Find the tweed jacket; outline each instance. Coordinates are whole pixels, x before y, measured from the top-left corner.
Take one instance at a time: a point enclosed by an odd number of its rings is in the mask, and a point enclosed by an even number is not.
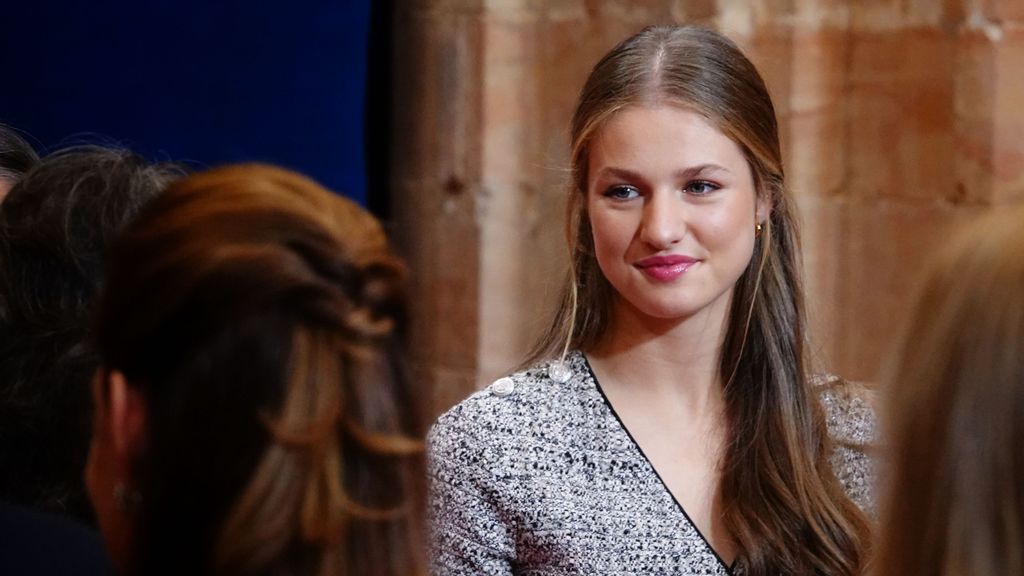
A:
[[[476,393],[440,417],[428,436],[432,567],[435,575],[559,575],[582,574],[623,575],[723,575],[731,573],[677,502],[608,403],[583,354],[575,352],[564,363],[549,362],[502,379]],[[853,501],[871,514],[874,510],[872,461],[867,452],[875,433],[875,415],[862,390],[833,377],[815,379],[834,446],[832,468]]]

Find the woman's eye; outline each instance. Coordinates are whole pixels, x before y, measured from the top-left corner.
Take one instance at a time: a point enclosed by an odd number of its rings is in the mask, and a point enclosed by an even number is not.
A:
[[[609,188],[604,194],[607,197],[619,200],[626,200],[631,199],[639,195],[638,191],[635,187],[622,185],[618,185]]]
[[[717,185],[707,181],[691,181],[684,188],[686,192],[696,195],[705,195],[721,188]]]

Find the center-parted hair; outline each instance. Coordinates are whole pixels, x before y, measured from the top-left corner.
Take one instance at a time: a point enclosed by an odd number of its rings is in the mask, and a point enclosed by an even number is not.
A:
[[[857,575],[865,564],[869,540],[867,521],[845,494],[830,466],[831,446],[821,408],[804,370],[805,325],[799,256],[799,240],[795,214],[786,190],[775,111],[766,87],[755,67],[730,40],[712,30],[691,26],[650,27],[618,45],[595,65],[580,95],[571,128],[572,185],[568,196],[567,235],[570,248],[571,276],[552,324],[526,364],[575,348],[587,351],[596,345],[609,328],[615,291],[598,267],[586,204],[589,148],[595,136],[618,111],[633,106],[674,105],[697,112],[737,144],[747,159],[758,194],[769,202],[772,211],[756,241],[752,260],[736,284],[718,371],[724,387],[730,438],[722,464],[721,491],[727,529],[738,545],[737,565],[745,575],[804,574]]]
[[[400,355],[403,308],[403,267],[391,252],[379,223],[361,208],[297,174],[267,166],[243,165],[212,170],[180,181],[149,206],[116,246],[98,321],[98,345],[105,370],[121,370],[130,386],[141,390],[148,410],[146,453],[138,464],[141,527],[131,569],[136,574],[415,574],[420,570],[418,514],[421,476],[418,411],[409,394]]]

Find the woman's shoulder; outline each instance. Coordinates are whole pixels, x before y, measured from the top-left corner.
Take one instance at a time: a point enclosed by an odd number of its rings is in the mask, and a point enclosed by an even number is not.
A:
[[[876,413],[877,395],[875,390],[863,382],[850,381],[833,374],[819,374],[810,377],[810,384],[817,394],[823,409],[829,434],[834,441],[855,446],[869,446],[875,443],[877,431],[877,417]]]
[[[507,436],[518,437],[550,420],[569,418],[574,402],[568,401],[576,396],[586,380],[586,366],[574,353],[564,361],[550,360],[540,362],[530,367],[500,378],[458,403],[439,417],[428,434],[428,446],[435,451],[439,444],[455,442],[460,444],[473,443],[480,444],[497,442]]]
[[[834,472],[850,498],[863,510],[871,516],[875,516],[875,452],[878,424],[876,410],[877,392],[865,383],[847,380],[832,374],[822,374],[811,377],[810,384],[817,393],[823,410],[829,435],[833,446],[831,461]]]

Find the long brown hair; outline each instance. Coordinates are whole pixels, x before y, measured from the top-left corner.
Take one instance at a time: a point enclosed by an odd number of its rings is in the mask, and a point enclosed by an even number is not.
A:
[[[571,275],[552,324],[531,355],[530,362],[564,353],[568,348],[591,349],[608,330],[614,290],[603,275],[596,260],[586,203],[589,146],[594,136],[616,112],[626,107],[670,103],[695,110],[740,146],[751,168],[758,194],[769,201],[772,211],[755,245],[754,255],[735,288],[719,370],[723,382],[731,438],[723,457],[721,488],[726,525],[738,546],[737,566],[748,576],[785,573],[856,574],[863,568],[869,542],[867,521],[857,507],[846,497],[829,464],[831,449],[820,404],[808,384],[804,362],[804,318],[797,225],[785,186],[776,118],[769,94],[757,70],[732,42],[712,30],[690,26],[650,27],[619,44],[594,67],[581,93],[572,123],[572,186],[567,208],[568,238],[571,250]]]
[[[98,322],[98,341],[104,369],[121,371],[129,385],[141,391],[147,406],[146,453],[137,465],[142,502],[131,572],[139,574],[415,574],[421,570],[417,513],[421,479],[419,426],[399,355],[403,267],[391,253],[379,224],[359,207],[297,174],[266,166],[244,165],[213,170],[179,181],[154,201],[115,246]]]
[[[906,327],[898,358],[887,381],[889,392],[887,427],[891,470],[880,538],[879,574],[907,575],[1024,574],[1024,333],[1024,205],[1019,207],[980,219],[959,234],[930,264]]]

